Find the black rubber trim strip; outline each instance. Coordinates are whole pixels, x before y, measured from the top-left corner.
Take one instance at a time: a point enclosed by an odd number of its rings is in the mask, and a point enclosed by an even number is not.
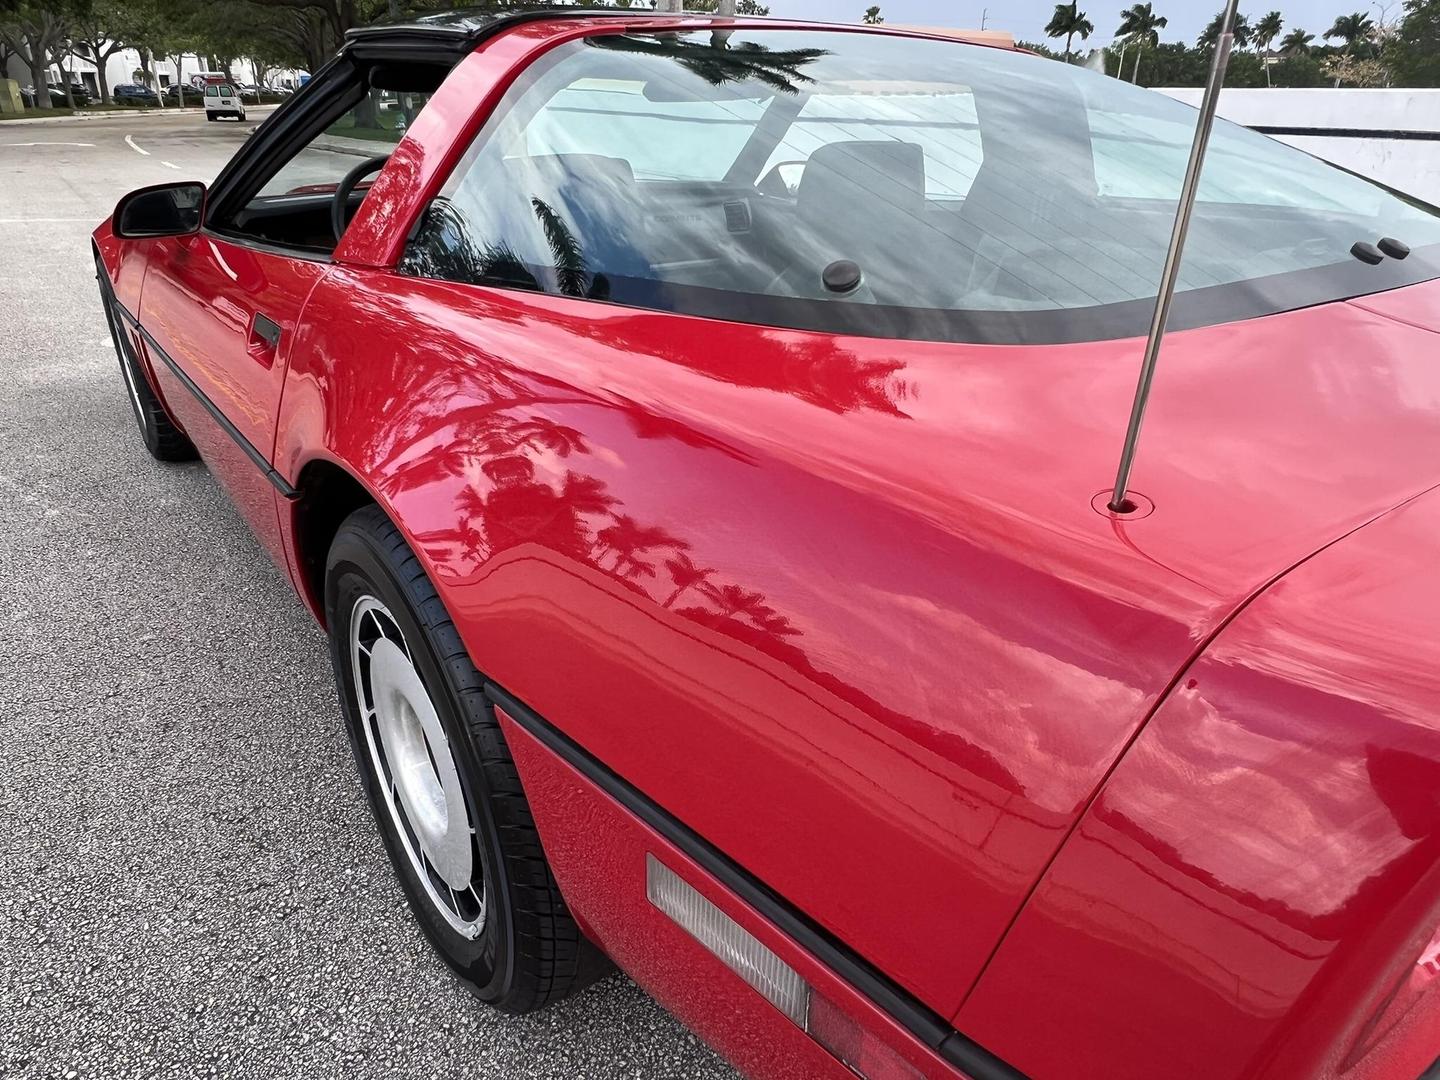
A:
[[[297,499],[300,493],[279,474],[265,457],[235,426],[188,375],[178,366],[153,337],[117,299],[115,306],[121,314],[144,338],[149,348],[164,364],[262,473],[270,484],[284,497],[289,500]]]
[[[478,18],[467,19],[463,10],[447,22],[444,13],[436,13],[429,22],[380,23],[348,30],[345,35],[345,45],[364,44],[430,45],[441,49],[460,43],[472,49],[487,40],[518,26],[534,22],[597,18],[666,21],[715,18],[704,13],[686,12],[662,12],[651,9],[615,9],[539,6],[481,13]]]
[[[1251,129],[1259,133],[1272,136],[1329,137],[1352,139],[1368,138],[1398,141],[1440,141],[1440,131],[1395,129],[1329,128],[1290,126],[1254,125]]]
[[[917,1000],[709,843],[648,798],[571,739],[503,689],[487,680],[485,690],[487,698],[541,743],[678,849],[922,1042],[976,1080],[1025,1080],[1022,1074],[952,1028],[946,1020]]]

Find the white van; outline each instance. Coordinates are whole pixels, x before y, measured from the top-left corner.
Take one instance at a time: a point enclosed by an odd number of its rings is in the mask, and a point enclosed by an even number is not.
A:
[[[238,90],[233,84],[224,81],[206,83],[204,87],[204,107],[207,121],[212,121],[221,116],[232,116],[241,121],[246,120],[246,111]]]

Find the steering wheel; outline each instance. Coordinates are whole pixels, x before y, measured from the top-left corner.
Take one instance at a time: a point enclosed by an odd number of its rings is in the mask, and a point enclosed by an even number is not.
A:
[[[339,243],[348,224],[348,204],[353,191],[364,177],[381,170],[391,155],[386,154],[366,159],[347,172],[336,187],[331,206],[331,222],[337,244]]]

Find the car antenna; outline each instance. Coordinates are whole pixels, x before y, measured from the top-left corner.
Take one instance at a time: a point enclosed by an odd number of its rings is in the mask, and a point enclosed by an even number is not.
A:
[[[1234,42],[1234,28],[1239,0],[1227,0],[1198,120],[1168,252],[1164,265],[1157,301],[1115,484],[1108,508],[1116,514],[1130,514],[1138,508],[1128,497],[1131,474],[1157,363],[1171,314],[1182,257],[1196,203],[1199,185],[1220,95]]]

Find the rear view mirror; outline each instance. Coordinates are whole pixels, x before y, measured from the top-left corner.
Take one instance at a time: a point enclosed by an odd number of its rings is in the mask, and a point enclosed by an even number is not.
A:
[[[122,238],[137,238],[188,235],[200,229],[206,193],[205,185],[196,181],[142,188],[125,195],[116,206],[112,226],[115,236]]]

